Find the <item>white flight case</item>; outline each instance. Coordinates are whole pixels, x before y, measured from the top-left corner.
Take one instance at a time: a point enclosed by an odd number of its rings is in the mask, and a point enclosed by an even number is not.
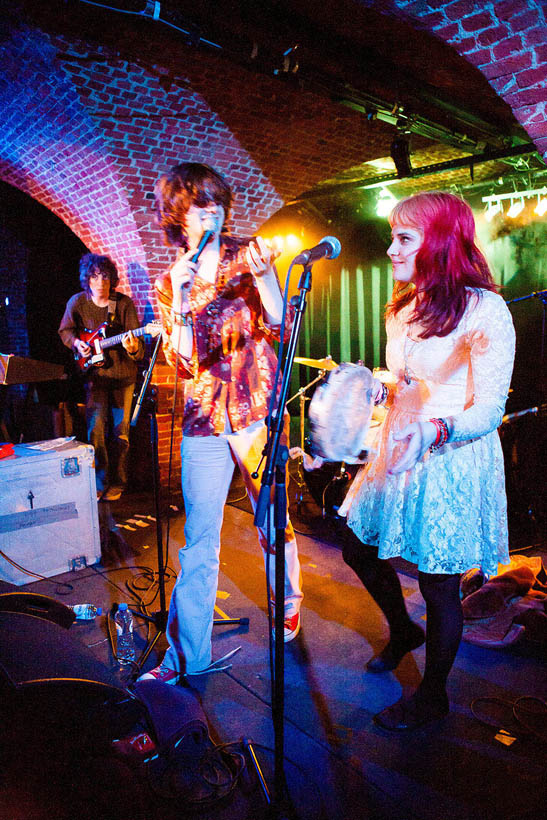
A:
[[[101,554],[93,447],[73,440],[59,439],[53,441],[14,445],[14,457],[0,459],[0,551],[0,578],[15,585],[22,585],[39,580],[36,575],[49,577],[98,562]],[[31,576],[22,570],[37,574]]]

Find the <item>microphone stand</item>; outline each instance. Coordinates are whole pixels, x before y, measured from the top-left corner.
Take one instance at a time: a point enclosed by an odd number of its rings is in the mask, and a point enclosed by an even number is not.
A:
[[[542,373],[543,369],[545,354],[546,322],[547,296],[547,290],[535,291],[527,295],[506,301],[507,306],[508,305],[533,298],[538,298],[542,303],[542,334],[541,338],[540,369],[540,373]]]
[[[305,426],[304,422],[305,416],[305,401],[310,399],[304,394],[312,386],[323,379],[327,371],[325,370],[320,370],[319,375],[306,385],[298,390],[297,393],[287,400],[286,405],[290,404],[294,399],[299,398],[300,448],[304,453],[305,439]],[[298,511],[300,510],[303,499],[303,494],[302,490],[305,485],[304,470],[304,461],[303,456],[298,456],[297,483],[297,488],[296,499]]]
[[[136,663],[137,668],[134,677],[138,675],[160,637],[166,631],[168,614],[165,596],[165,576],[163,538],[159,490],[160,486],[159,469],[157,411],[157,385],[152,385],[147,400],[150,422],[150,436],[152,455],[152,465],[153,489],[156,523],[158,581],[160,604],[160,610],[152,615],[147,615],[139,611],[130,609],[135,616],[153,623],[156,628],[156,634]],[[130,426],[135,428],[141,411],[148,386],[153,372],[162,338],[159,334],[155,346],[131,419]]]
[[[284,412],[287,401],[293,364],[302,321],[306,306],[306,297],[311,288],[311,263],[306,263],[299,282],[300,295],[296,309],[296,314],[286,355],[278,405],[274,417],[274,426],[270,430],[268,440],[265,447],[266,461],[261,480],[261,486],[254,518],[255,527],[263,527],[271,500],[271,490],[275,474],[274,501],[275,548],[275,632],[274,673],[272,705],[274,736],[274,776],[275,798],[277,805],[281,806],[281,796],[285,791],[284,758],[284,599],[285,557],[285,534],[287,515],[286,476],[286,465],[288,457],[288,447],[280,445],[284,422]]]
[[[538,405],[521,411],[505,415],[501,423],[505,423],[518,417],[526,415],[530,413],[538,416],[546,409],[545,398],[545,350],[546,328],[547,296],[547,289],[540,291],[535,291],[523,296],[514,298],[506,301],[507,305],[535,298],[540,300],[542,304],[542,321],[540,355],[539,379],[538,392]],[[522,487],[518,485],[518,471],[517,474],[517,480],[513,479],[517,492],[523,497],[527,507],[526,514],[531,521],[536,532],[540,532],[540,523],[534,512],[534,499],[528,500]]]

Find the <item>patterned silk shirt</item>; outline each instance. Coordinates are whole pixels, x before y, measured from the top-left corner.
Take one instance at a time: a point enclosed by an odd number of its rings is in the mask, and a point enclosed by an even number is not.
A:
[[[272,326],[266,320],[258,291],[246,260],[247,240],[238,240],[232,237],[221,237],[220,259],[215,283],[209,283],[196,275],[188,298],[193,318],[194,347],[190,370],[186,367],[171,344],[172,322],[170,314],[172,299],[172,288],[169,271],[157,279],[155,285],[163,326],[163,349],[168,363],[177,369],[183,380],[184,402],[182,429],[184,435],[201,436],[220,434],[226,430],[226,418],[234,432],[266,417],[277,364],[272,342],[280,339],[280,326]],[[288,308],[285,337],[289,336],[295,309]]]

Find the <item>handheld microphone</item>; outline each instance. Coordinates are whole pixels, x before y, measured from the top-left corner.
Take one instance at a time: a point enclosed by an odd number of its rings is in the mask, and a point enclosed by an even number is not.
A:
[[[190,261],[193,263],[197,262],[202,252],[208,243],[210,242],[214,235],[214,230],[209,230],[205,229],[203,233],[200,240],[197,248]]]
[[[341,243],[336,237],[326,236],[315,246],[311,249],[305,250],[295,257],[293,264],[307,265],[324,257],[331,259],[337,258],[341,251]]]

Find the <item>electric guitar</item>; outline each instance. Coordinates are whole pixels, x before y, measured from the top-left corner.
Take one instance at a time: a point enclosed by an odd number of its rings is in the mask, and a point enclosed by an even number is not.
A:
[[[92,350],[91,354],[87,356],[82,356],[77,352],[74,353],[74,357],[80,370],[85,372],[92,367],[100,367],[104,365],[105,361],[103,350],[121,343],[122,339],[128,331],[109,337],[106,336],[108,326],[106,322],[93,331],[87,330],[80,331],[79,336],[80,340],[88,344]],[[139,337],[145,334],[155,337],[161,333],[162,325],[161,321],[153,321],[144,326],[131,331],[135,337]]]

